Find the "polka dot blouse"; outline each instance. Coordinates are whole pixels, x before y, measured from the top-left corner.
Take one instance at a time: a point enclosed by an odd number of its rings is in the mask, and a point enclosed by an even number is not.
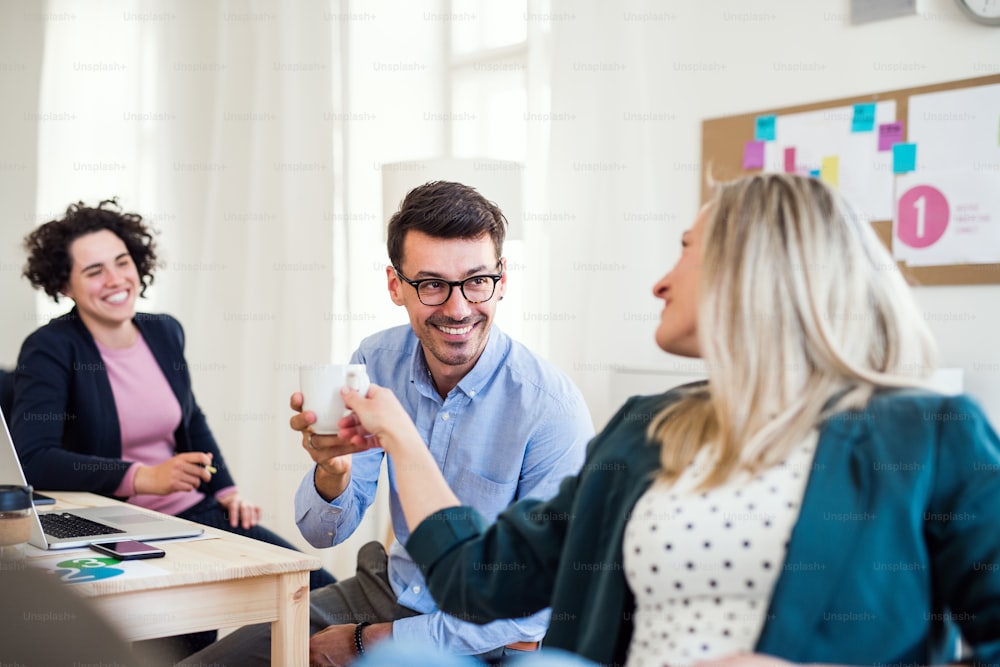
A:
[[[770,597],[784,561],[787,543],[798,515],[817,440],[814,435],[795,448],[781,464],[754,476],[746,472],[707,492],[693,491],[705,473],[706,448],[672,487],[657,482],[639,499],[627,524],[623,543],[625,575],[637,602],[627,667],[682,667],[700,660],[753,650],[764,623]]]

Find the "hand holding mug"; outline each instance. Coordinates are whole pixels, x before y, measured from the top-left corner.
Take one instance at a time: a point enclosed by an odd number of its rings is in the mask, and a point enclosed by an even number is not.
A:
[[[327,435],[338,433],[338,422],[346,414],[347,409],[340,395],[340,388],[351,387],[363,395],[367,392],[369,381],[364,364],[309,364],[300,367],[300,387],[303,397],[303,410],[315,414],[315,420],[311,425],[312,433]]]
[[[317,417],[313,412],[304,410],[303,403],[304,398],[302,392],[294,392],[290,398],[290,408],[297,412],[290,420],[290,428],[302,434],[302,447],[318,465],[327,467],[329,471],[342,474],[350,471],[350,457],[357,449],[335,434],[315,434],[312,429]]]
[[[360,364],[348,365],[329,364],[325,365],[308,365],[300,367],[300,383],[302,391],[293,394],[290,402],[292,409],[299,412],[290,419],[291,428],[302,433],[302,446],[316,464],[314,482],[317,492],[328,501],[338,497],[349,485],[352,460],[351,455],[358,449],[350,446],[336,435],[339,419],[347,412],[338,390],[346,384],[367,392],[368,382],[365,366]]]

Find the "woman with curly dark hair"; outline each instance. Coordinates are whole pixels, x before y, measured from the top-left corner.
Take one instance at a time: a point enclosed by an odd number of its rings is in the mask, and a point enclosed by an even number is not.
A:
[[[136,301],[152,283],[157,257],[153,234],[139,214],[122,212],[115,200],[105,200],[93,208],[80,203],[69,206],[64,217],[42,225],[27,235],[24,244],[29,257],[23,275],[56,301],[65,296],[73,300],[76,307],[33,332],[22,345],[15,374],[15,393],[10,426],[29,483],[40,489],[90,491],[288,548],[290,544],[258,523],[262,510],[239,492],[203,414],[195,400],[184,354],[184,333],[178,321],[169,315],[136,313]],[[334,581],[325,570],[311,573],[311,587],[316,588]]]
[[[70,281],[72,265],[71,246],[74,241],[82,236],[109,230],[122,242],[135,266],[139,279],[139,296],[144,296],[146,289],[154,280],[153,271],[157,264],[154,236],[138,214],[121,212],[115,199],[103,201],[94,208],[87,207],[82,202],[68,206],[65,218],[39,226],[25,238],[24,245],[29,257],[23,274],[36,288],[40,288],[57,302],[60,296],[70,296],[64,291]]]

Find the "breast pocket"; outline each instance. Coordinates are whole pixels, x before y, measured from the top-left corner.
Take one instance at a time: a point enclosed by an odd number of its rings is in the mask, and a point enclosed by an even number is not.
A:
[[[517,478],[506,482],[497,482],[469,469],[463,469],[456,476],[452,488],[463,504],[473,507],[491,521],[508,505],[513,501],[516,495],[518,482]]]

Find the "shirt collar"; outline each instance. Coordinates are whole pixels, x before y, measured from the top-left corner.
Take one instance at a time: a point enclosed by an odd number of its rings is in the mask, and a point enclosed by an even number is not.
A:
[[[487,342],[480,357],[473,368],[457,383],[456,388],[468,396],[473,397],[481,392],[495,374],[506,356],[510,346],[510,338],[492,323]],[[438,395],[431,378],[422,347],[418,340],[414,351],[411,369],[411,381],[427,395]]]

